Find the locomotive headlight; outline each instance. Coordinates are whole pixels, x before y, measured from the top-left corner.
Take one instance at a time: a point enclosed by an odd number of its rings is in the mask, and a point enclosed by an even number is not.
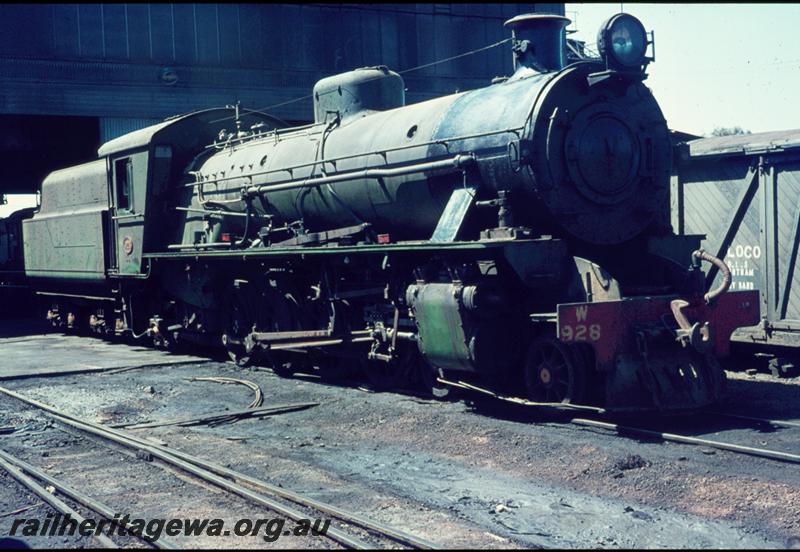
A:
[[[641,22],[630,14],[621,13],[613,16],[604,23],[599,31],[597,43],[599,51],[609,68],[626,70],[637,69],[644,64],[652,60],[645,55],[649,43],[647,34]]]

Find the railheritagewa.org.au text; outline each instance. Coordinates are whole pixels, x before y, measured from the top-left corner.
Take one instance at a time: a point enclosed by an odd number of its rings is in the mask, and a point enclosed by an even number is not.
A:
[[[185,536],[244,536],[261,537],[264,541],[273,542],[282,537],[325,536],[330,525],[330,519],[301,519],[294,521],[278,518],[240,519],[230,525],[221,519],[172,519],[158,518],[147,520],[126,515],[116,514],[113,519],[84,519],[80,522],[69,515],[47,515],[44,519],[34,518],[17,518],[13,520],[9,536],[90,536],[134,536],[153,542],[164,536],[172,537]]]

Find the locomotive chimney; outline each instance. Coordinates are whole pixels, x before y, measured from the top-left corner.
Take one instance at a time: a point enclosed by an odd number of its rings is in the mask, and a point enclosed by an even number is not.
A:
[[[540,73],[545,72],[558,71],[564,67],[565,32],[564,28],[570,23],[570,19],[559,15],[549,14],[521,14],[505,22],[503,25],[512,29],[512,49],[514,53],[514,68],[515,72],[522,68],[528,68]]]

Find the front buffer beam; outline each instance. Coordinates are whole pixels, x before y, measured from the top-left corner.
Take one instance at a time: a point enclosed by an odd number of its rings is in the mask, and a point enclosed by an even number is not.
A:
[[[639,297],[603,302],[562,304],[557,307],[558,338],[565,343],[585,342],[594,349],[597,370],[605,375],[606,409],[619,411],[649,409],[664,411],[690,410],[712,404],[718,400],[724,390],[725,376],[719,360],[730,355],[730,336],[735,329],[756,324],[759,320],[759,297],[757,291],[736,291],[722,295],[711,305],[701,303],[685,307],[682,312],[688,319],[708,328],[707,342],[698,348],[680,337],[681,332],[670,305],[676,296]]]

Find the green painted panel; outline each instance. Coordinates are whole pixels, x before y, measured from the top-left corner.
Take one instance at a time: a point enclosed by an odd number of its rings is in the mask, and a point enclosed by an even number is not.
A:
[[[464,316],[459,307],[459,301],[454,295],[455,287],[449,284],[429,284],[419,286],[413,309],[419,331],[419,342],[421,351],[428,362],[437,367],[445,369],[467,370],[471,371],[475,369],[472,361],[464,326]]]
[[[105,279],[105,264],[103,242],[103,212],[99,210],[92,210],[82,213],[72,212],[35,218],[24,222],[24,243],[26,275],[33,278],[55,278],[98,281]]]
[[[92,162],[51,173],[42,184],[42,197],[40,209],[33,217],[23,222],[23,241],[26,275],[33,278],[55,278],[96,281],[105,279],[105,259],[104,240],[105,222],[109,206],[108,187],[105,159]]]

